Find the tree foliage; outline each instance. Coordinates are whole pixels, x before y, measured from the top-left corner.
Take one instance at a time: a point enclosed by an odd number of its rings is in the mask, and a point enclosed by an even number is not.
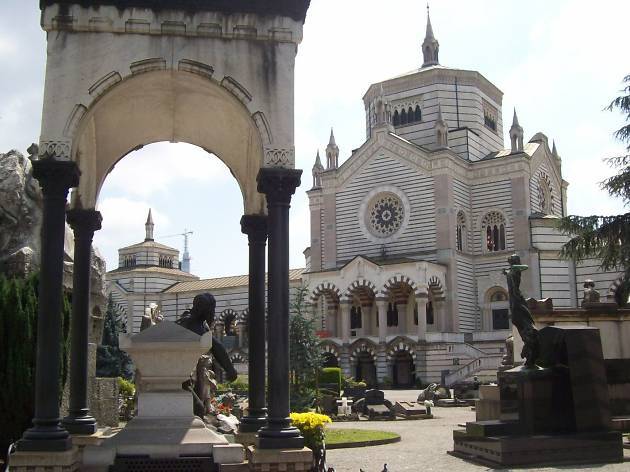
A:
[[[129,356],[119,348],[118,335],[126,330],[123,318],[117,308],[111,294],[110,293],[108,301],[104,324],[102,342],[97,348],[96,377],[121,377],[127,380],[132,380],[133,376],[133,365]]]
[[[572,236],[569,242],[564,245],[561,251],[561,256],[568,259],[573,259],[579,262],[589,258],[596,258],[601,260],[601,270],[623,270],[622,284],[617,291],[617,302],[621,305],[626,305],[630,291],[630,212],[621,215],[603,216],[589,216],[585,217],[572,215],[561,219],[559,227],[563,232]],[[618,110],[624,115],[626,124],[615,132],[614,136],[626,145],[626,153],[606,159],[606,162],[618,172],[600,184],[602,189],[607,191],[612,196],[621,198],[625,206],[630,205],[630,74],[623,79],[624,85],[621,94],[610,103],[606,109],[610,111]]]
[[[319,346],[319,339],[316,335],[313,321],[306,312],[306,298],[309,292],[307,287],[301,286],[295,289],[293,301],[291,305],[289,326],[290,362],[291,410],[296,412],[305,411],[312,406],[316,396],[317,375],[322,365],[322,358]]]
[[[0,338],[2,345],[0,352],[0,435],[0,459],[4,455],[10,444],[18,440],[26,429],[30,427],[34,412],[35,373],[37,333],[38,291],[38,275],[34,274],[25,279],[13,278],[7,279],[0,273]],[[60,397],[68,375],[69,333],[71,306],[69,297],[64,295],[62,309],[62,336],[60,354]]]

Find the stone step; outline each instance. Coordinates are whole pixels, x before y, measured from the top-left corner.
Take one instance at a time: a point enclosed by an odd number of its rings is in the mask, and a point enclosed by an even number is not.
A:
[[[248,462],[241,462],[243,463],[227,464],[223,464],[217,465],[218,472],[249,472],[249,466]]]
[[[493,437],[504,436],[517,433],[518,427],[518,422],[514,421],[488,420],[482,420],[484,421],[468,422],[466,424],[466,432],[469,437]]]

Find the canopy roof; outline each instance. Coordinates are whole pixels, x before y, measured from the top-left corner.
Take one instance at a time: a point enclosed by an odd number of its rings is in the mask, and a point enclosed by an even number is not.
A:
[[[96,7],[102,5],[111,5],[121,8],[148,8],[156,10],[167,9],[197,11],[220,11],[228,13],[250,13],[262,15],[285,16],[304,23],[307,10],[310,4],[310,0],[40,0],[40,8],[55,4],[77,4],[89,7]]]

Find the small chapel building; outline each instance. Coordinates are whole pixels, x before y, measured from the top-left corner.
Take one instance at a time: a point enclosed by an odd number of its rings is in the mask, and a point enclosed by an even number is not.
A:
[[[325,154],[325,167],[318,152],[312,171],[312,188],[307,191],[310,205],[311,246],[305,250],[306,268],[289,271],[290,287],[308,286],[309,303],[327,365],[341,367],[344,374],[374,386],[410,387],[435,382],[450,385],[477,376],[481,380],[494,379],[505,351],[505,339],[512,334],[505,277],[502,273],[509,255],[516,253],[530,269],[523,274],[522,292],[537,299],[552,298],[555,307],[579,307],[585,279],[592,279],[602,295],[612,297],[620,274],[600,272],[598,260],[577,264],[559,258],[558,251],[568,238],[555,229],[555,220],[565,215],[567,182],[562,178],[562,162],[554,142],[551,147],[546,135],[538,131],[528,140],[514,110],[509,130],[509,146],[505,146],[501,91],[479,72],[445,67],[439,63],[439,45],[427,15],[426,36],[421,48],[423,63],[419,69],[370,86],[364,96],[366,141],[343,162],[332,130]],[[202,280],[190,273],[185,260],[180,264],[178,250],[153,241],[153,222],[149,213],[145,241],[119,250],[119,267],[107,273],[108,289],[127,321],[128,330],[138,331],[147,307],[156,303],[165,319],[173,320],[191,306],[195,295],[209,290],[218,298],[214,334],[222,339],[239,371],[246,372],[247,352],[248,279],[246,275]]]

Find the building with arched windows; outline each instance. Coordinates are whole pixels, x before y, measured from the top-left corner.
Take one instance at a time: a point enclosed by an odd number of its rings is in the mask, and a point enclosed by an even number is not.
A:
[[[327,366],[340,366],[345,374],[373,385],[411,386],[435,381],[450,384],[477,376],[482,379],[495,376],[505,350],[505,339],[512,333],[504,274],[508,256],[516,252],[529,269],[523,276],[522,290],[528,297],[553,299],[555,307],[579,307],[584,280],[593,279],[602,296],[613,295],[620,274],[599,272],[597,260],[578,265],[559,258],[558,252],[567,237],[557,232],[554,220],[566,214],[566,183],[562,177],[562,162],[554,142],[550,148],[547,135],[537,132],[527,142],[515,111],[508,133],[510,146],[505,146],[501,91],[479,72],[445,67],[439,64],[439,46],[428,17],[426,35],[422,48],[423,64],[416,70],[370,86],[364,96],[366,141],[343,160],[332,130],[324,154],[317,152],[312,172],[312,188],[307,191],[310,205],[311,246],[305,250],[306,268],[290,270],[289,287],[308,286],[310,307]],[[203,280],[179,269],[179,251],[153,241],[153,223],[149,215],[144,242],[120,249],[119,267],[108,273],[108,289],[126,318],[128,328],[137,331],[147,306],[155,302],[165,318],[173,320],[191,306],[194,296],[209,290],[217,299],[214,334],[224,340],[233,359],[243,363],[247,360],[248,276],[234,276]]]
[[[303,281],[310,287],[312,310],[325,348],[327,365],[339,365],[345,373],[374,384],[388,382],[401,386],[440,380],[450,383],[487,372],[495,372],[504,350],[504,340],[512,333],[505,277],[501,273],[508,256],[516,252],[530,269],[523,275],[522,292],[537,299],[552,297],[556,307],[578,307],[583,281],[592,277],[603,294],[613,285],[619,274],[597,272],[597,263],[578,265],[558,259],[558,250],[568,238],[555,230],[554,221],[565,214],[567,182],[563,180],[560,155],[544,133],[537,133],[527,142],[515,111],[509,131],[510,147],[505,148],[501,91],[479,72],[446,67],[439,63],[439,45],[429,18],[422,48],[423,64],[417,70],[371,85],[362,98],[365,106],[366,142],[341,161],[333,138],[327,148],[328,165],[325,169],[318,159],[313,169],[313,187],[307,192],[310,201],[311,239]]]

